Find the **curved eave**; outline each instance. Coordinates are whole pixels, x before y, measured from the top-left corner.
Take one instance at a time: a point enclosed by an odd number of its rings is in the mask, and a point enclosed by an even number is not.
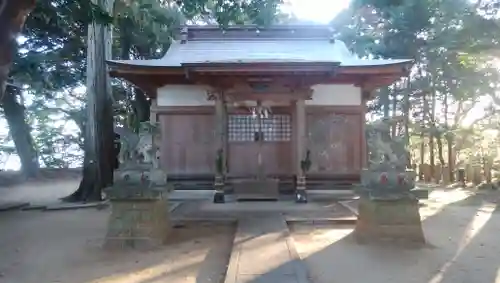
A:
[[[166,66],[147,64],[129,63],[125,61],[107,61],[111,73],[116,74],[134,73],[135,74],[157,74],[170,75],[185,74],[189,72],[215,73],[238,72],[243,72],[247,73],[252,72],[328,72],[334,71],[339,74],[369,75],[392,74],[397,74],[404,75],[408,73],[414,61],[407,61],[392,63],[364,65],[344,65],[339,62],[244,62],[232,62],[228,63],[224,62],[185,63],[180,66]]]
[[[124,61],[107,61],[111,76],[127,80],[144,90],[152,97],[156,96],[156,88],[170,84],[197,84],[197,75],[206,76],[225,76],[238,74],[243,75],[272,74],[276,75],[301,74],[321,74],[322,80],[315,83],[334,83],[341,78],[356,77],[355,84],[366,90],[370,90],[389,85],[408,74],[414,61],[410,60],[403,60],[394,63],[355,65],[343,66],[333,62],[250,62],[246,63],[236,62],[209,62],[184,64],[178,67],[138,64],[134,60],[134,64]]]
[[[177,67],[146,64],[138,64],[130,63],[126,61],[114,61],[108,60],[106,62],[109,68],[110,73],[119,74],[131,73],[134,74],[162,74],[166,75],[171,74],[176,74],[183,73],[183,69],[181,66]]]
[[[404,75],[408,74],[414,62],[402,62],[391,64],[375,65],[353,66],[341,66],[339,72],[343,74],[359,74],[368,75],[375,74],[373,75],[382,74],[397,74]]]

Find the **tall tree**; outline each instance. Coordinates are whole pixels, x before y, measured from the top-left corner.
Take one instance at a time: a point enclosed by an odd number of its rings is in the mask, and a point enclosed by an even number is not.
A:
[[[24,105],[19,101],[22,101],[21,96],[21,87],[14,85],[9,85],[1,99],[2,108],[7,121],[8,126],[10,130],[10,134],[13,140],[17,152],[20,158],[22,172],[25,178],[33,178],[38,175],[39,165],[38,155],[35,149],[33,138],[31,134],[31,129],[26,120],[25,109]]]
[[[83,169],[83,177],[79,187],[74,193],[65,199],[70,201],[79,200],[87,201],[90,200],[101,200],[101,189],[113,183],[113,169],[114,151],[113,142],[114,138],[112,97],[110,79],[107,71],[106,60],[111,58],[112,42],[111,25],[96,20],[88,26],[87,41],[87,89],[86,116],[87,118],[85,126],[84,146],[85,151]],[[93,3],[105,12],[109,14],[113,13],[114,0],[93,0]]]
[[[492,70],[491,65],[477,56],[483,52],[498,48],[500,31],[497,17],[492,16],[498,13],[498,1],[432,0],[355,0],[351,9],[338,16],[332,24],[338,28],[340,37],[362,56],[369,56],[389,58],[415,58],[415,64],[410,76],[408,84],[395,84],[389,88],[391,92],[399,93],[400,89],[399,85],[409,85],[408,100],[412,105],[408,115],[411,119],[410,133],[421,136],[419,142],[423,143],[421,155],[434,154],[432,149],[428,153],[424,153],[427,138],[436,139],[439,153],[440,149],[439,136],[446,135],[450,155],[459,145],[451,146],[456,131],[460,129],[463,118],[485,97],[495,100],[496,95],[498,71]],[[497,113],[498,106],[484,111],[485,116],[479,117],[477,121],[482,121]],[[442,110],[435,107],[444,103],[446,97],[447,121],[443,121],[443,113],[432,113]],[[454,120],[451,116],[458,117],[456,122],[449,122]],[[452,114],[454,108],[458,109],[456,114]],[[449,156],[448,163],[455,159]],[[462,134],[474,131],[461,131]]]
[[[35,5],[35,0],[22,0],[18,1],[14,0],[2,0],[0,3],[0,76],[0,97],[5,96],[6,85],[9,75],[10,70],[17,48],[16,38],[23,26],[26,18]]]
[[[38,161],[31,145],[32,139],[24,117],[23,108],[17,101],[17,96],[18,92],[16,88],[12,88],[7,93],[7,83],[12,63],[17,51],[17,45],[16,38],[23,26],[26,18],[33,8],[35,4],[35,0],[1,0],[0,3],[0,102],[8,119],[8,123],[11,128],[11,133],[18,151],[23,153],[21,158],[23,173],[28,177],[32,177],[36,176],[38,167]]]

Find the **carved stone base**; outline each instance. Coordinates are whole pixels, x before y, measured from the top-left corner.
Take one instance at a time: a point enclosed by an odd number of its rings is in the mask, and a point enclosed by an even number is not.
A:
[[[373,200],[362,196],[358,208],[358,218],[354,234],[357,241],[363,244],[386,242],[392,244],[397,243],[415,245],[419,246],[425,244],[425,239],[420,218],[418,200],[414,199],[384,200]]]
[[[223,191],[216,191],[213,197],[213,202],[216,203],[225,203],[225,195]]]
[[[306,185],[306,180],[305,176],[301,175],[300,175],[296,177],[296,190],[295,199],[296,203],[306,203],[308,202],[307,198]]]
[[[114,185],[119,186],[139,186],[145,188],[163,188],[164,190],[168,190],[167,183],[167,175],[164,170],[158,168],[154,168],[149,164],[129,164],[123,166],[119,169],[115,171],[114,176]]]
[[[147,249],[156,247],[165,244],[167,238],[171,229],[170,223],[168,199],[163,197],[161,193],[154,193],[137,194],[135,198],[132,193],[124,197],[124,194],[117,198],[113,193],[109,194],[111,205],[111,214],[108,221],[108,227],[105,239],[104,248],[109,249],[121,249],[128,248]]]
[[[305,189],[297,189],[296,192],[296,197],[295,199],[296,203],[307,203],[308,201],[307,197],[307,193]]]

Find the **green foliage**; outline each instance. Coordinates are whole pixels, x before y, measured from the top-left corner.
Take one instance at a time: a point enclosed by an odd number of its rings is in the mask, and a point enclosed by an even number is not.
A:
[[[430,143],[429,139],[416,141],[421,134],[437,138],[446,137],[454,140],[453,148],[458,151],[474,147],[473,137],[490,125],[492,119],[500,115],[500,100],[497,95],[500,77],[497,67],[490,62],[492,50],[498,50],[500,33],[498,14],[499,1],[437,0],[405,0],[397,1],[369,0],[354,1],[350,9],[340,14],[331,24],[338,30],[338,36],[348,44],[352,50],[364,57],[403,58],[415,59],[416,63],[413,68],[407,85],[401,81],[381,90],[381,94],[387,92],[389,100],[377,99],[368,108],[381,117],[383,105],[389,103],[390,115],[407,115],[410,119],[410,130],[413,144]],[[463,122],[474,112],[477,117],[468,126]],[[407,112],[403,98],[409,95],[410,108]],[[484,101],[492,101],[489,105],[484,106]]]
[[[404,0],[355,0],[354,3],[355,5],[362,6],[367,5],[375,7],[380,9],[381,8],[393,8],[399,6],[403,4]]]
[[[197,18],[198,15],[214,18],[216,22],[223,26],[234,24],[252,23],[263,26],[271,24],[278,14],[278,5],[282,3],[282,0],[262,0],[240,1],[210,0],[180,0],[176,2],[180,7],[184,15],[189,19]]]

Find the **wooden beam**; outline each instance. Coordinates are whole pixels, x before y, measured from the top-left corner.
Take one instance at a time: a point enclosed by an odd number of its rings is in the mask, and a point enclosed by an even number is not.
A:
[[[268,93],[264,94],[250,93],[244,93],[230,94],[226,95],[226,101],[245,101],[249,100],[260,101],[288,101],[300,99],[305,100],[312,100],[312,93],[300,92],[302,93],[294,93],[288,94],[284,93],[278,94],[280,93]],[[207,100],[217,100],[213,95],[209,95]]]
[[[249,74],[262,74],[285,73],[305,73],[303,72],[328,73],[333,74],[339,66],[340,62],[248,62],[237,61],[233,62],[228,62],[220,63],[216,62],[198,63],[184,63],[182,66],[189,69],[192,73],[206,74],[208,73],[217,74],[234,74],[238,73]]]

